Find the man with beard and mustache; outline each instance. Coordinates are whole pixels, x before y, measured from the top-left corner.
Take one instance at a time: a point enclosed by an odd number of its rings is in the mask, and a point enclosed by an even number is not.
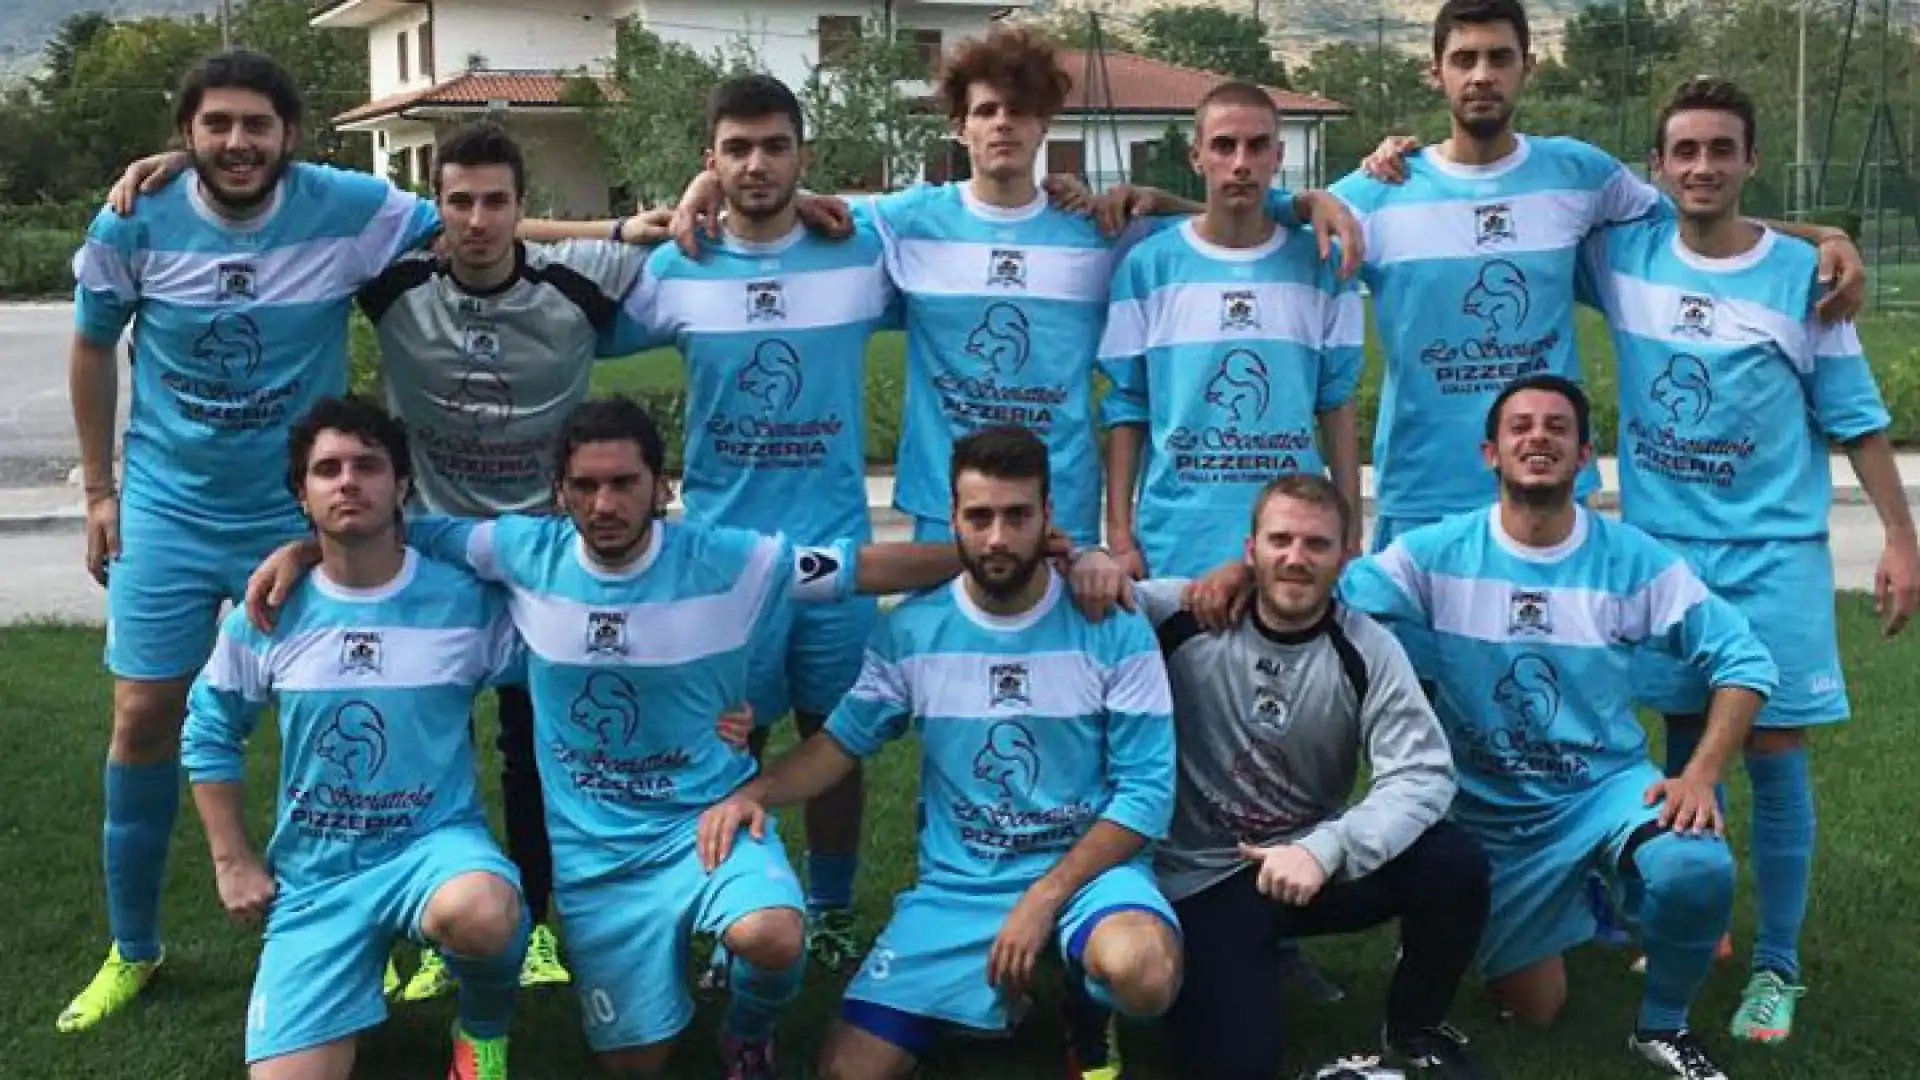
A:
[[[944,1033],[1008,1031],[1022,1008],[1040,953],[1056,935],[1071,977],[1091,995],[1133,1016],[1154,1017],[1169,1007],[1181,980],[1178,921],[1154,883],[1145,846],[1163,836],[1173,807],[1174,751],[1165,668],[1150,627],[1133,613],[1094,623],[1074,607],[1065,584],[1043,557],[1051,518],[1047,445],[1026,428],[988,427],[956,441],[950,458],[951,527],[965,574],[950,586],[911,598],[880,618],[857,682],[819,731],[701,819],[701,852],[709,867],[727,860],[742,827],[756,840],[767,833],[767,808],[811,799],[912,727],[920,735],[922,794],[918,882],[896,900],[895,913],[847,990],[840,1018],[826,1038],[818,1071],[833,1080],[881,1080],[907,1076]]]
[[[222,601],[239,595],[249,570],[280,541],[306,533],[306,523],[284,484],[289,424],[317,401],[347,389],[347,310],[354,293],[401,253],[426,243],[440,224],[431,204],[371,176],[292,162],[303,115],[301,98],[284,70],[266,56],[238,50],[213,56],[190,70],[174,100],[177,132],[190,148],[193,176],[141,201],[129,217],[103,209],[75,257],[76,326],[71,359],[71,391],[86,490],[86,566],[108,590],[107,666],[114,676],[114,717],[105,778],[104,863],[113,946],[94,979],[59,1015],[57,1028],[69,1032],[90,1028],[134,999],[163,961],[158,911],[170,836],[179,801],[178,738],[190,681],[210,653]],[[116,343],[132,322],[133,397],[124,446],[124,494],[115,479]]]
[[[690,933],[713,933],[731,954],[731,1004],[720,1035],[726,1080],[771,1080],[774,1074],[773,1029],[779,1011],[799,993],[804,954],[804,899],[777,837],[742,840],[725,862],[704,864],[695,844],[697,819],[757,772],[756,760],[724,741],[715,719],[749,697],[756,647],[790,619],[789,605],[932,588],[960,570],[954,549],[946,544],[864,544],[850,538],[815,547],[740,529],[656,519],[666,452],[658,427],[639,404],[616,396],[581,404],[563,426],[555,456],[555,495],[566,516],[503,515],[490,520],[432,517],[409,520],[406,541],[429,556],[463,565],[508,590],[515,627],[526,644],[536,748],[554,861],[554,900],[565,925],[588,1043],[611,1073],[631,1077],[657,1077],[694,1011],[683,965]],[[248,587],[254,619],[266,623],[316,554],[305,542],[276,552]]]
[[[1644,532],[1591,512],[1575,500],[1577,478],[1592,456],[1589,408],[1583,390],[1566,378],[1542,373],[1512,382],[1497,396],[1486,417],[1482,457],[1500,491],[1497,504],[1412,530],[1380,552],[1351,563],[1340,584],[1342,601],[1392,625],[1428,634],[1438,659],[1437,711],[1453,749],[1458,789],[1451,816],[1478,840],[1491,864],[1492,904],[1475,963],[1501,1007],[1528,1025],[1546,1026],[1558,1016],[1568,994],[1563,954],[1593,936],[1596,917],[1586,898],[1587,877],[1600,872],[1642,928],[1648,961],[1642,1004],[1627,1047],[1664,1074],[1691,1080],[1725,1080],[1688,1026],[1688,1011],[1730,917],[1735,874],[1713,788],[1777,680],[1777,669],[1741,613],[1709,592],[1681,557]],[[1712,689],[1704,734],[1682,774],[1669,779],[1649,761],[1646,734],[1635,716],[1631,672],[1640,652],[1659,652],[1698,670]],[[1224,617],[1218,599],[1250,591],[1244,567],[1221,568],[1194,599],[1209,623]]]
[[[1475,462],[1476,428],[1491,401],[1510,380],[1544,371],[1579,380],[1574,311],[1579,244],[1598,227],[1669,213],[1657,190],[1604,151],[1571,137],[1533,137],[1515,132],[1513,116],[1534,64],[1528,18],[1521,0],[1446,0],[1433,21],[1431,78],[1451,104],[1450,138],[1415,153],[1415,140],[1390,136],[1362,167],[1330,188],[1351,206],[1366,242],[1362,276],[1375,298],[1377,322],[1386,364],[1374,450],[1378,507],[1371,548],[1382,551],[1402,531],[1484,506],[1495,492]],[[1860,304],[1864,271],[1858,252],[1840,229],[1783,224],[1785,230],[1821,244],[1821,273],[1839,286],[1821,308],[1830,318],[1848,317]],[[1403,638],[1422,677],[1433,677],[1430,647],[1415,633]],[[1584,498],[1600,488],[1599,472],[1590,466],[1579,475],[1576,494]]]
[[[868,230],[840,242],[810,234],[799,218],[798,188],[809,158],[801,106],[789,87],[768,75],[748,75],[722,82],[709,96],[707,168],[719,177],[727,209],[719,236],[704,239],[698,259],[668,245],[656,250],[625,302],[618,351],[676,345],[687,370],[685,473],[682,489],[688,521],[783,533],[804,545],[871,536],[866,481],[865,353],[870,336],[892,318],[896,301],[879,236]],[[815,732],[856,678],[878,609],[872,598],[794,608],[792,626],[777,628],[757,653],[753,696],[755,753],[790,707],[802,738]],[[864,795],[858,769],[805,808],[808,950],[816,962],[836,973],[858,959],[852,896],[859,849]],[[709,984],[724,976],[725,957],[716,956]]]
[[[1920,599],[1920,549],[1886,432],[1890,417],[1852,322],[1825,324],[1815,315],[1815,254],[1807,246],[1742,218],[1741,194],[1756,165],[1754,103],[1727,80],[1699,79],[1682,86],[1661,113],[1652,165],[1677,204],[1678,218],[1612,226],[1588,240],[1586,266],[1596,301],[1612,325],[1619,373],[1623,519],[1653,533],[1680,553],[1715,591],[1744,611],[1781,669],[1780,686],[1760,713],[1744,758],[1753,793],[1750,838],[1759,913],[1751,976],[1731,1026],[1736,1039],[1774,1043],[1789,1037],[1802,984],[1798,946],[1810,892],[1816,817],[1806,742],[1810,729],[1847,720],[1850,710],[1834,618],[1832,563],[1827,538],[1831,494],[1830,443],[1842,443],[1883,524],[1886,542],[1875,585],[1885,633],[1899,634]],[[1678,774],[1703,736],[1704,685],[1686,668],[1652,656],[1639,677],[1642,697],[1667,715],[1667,769]]]
[[[461,985],[450,1080],[506,1080],[509,1025],[528,924],[516,872],[491,836],[480,796],[468,718],[477,690],[525,678],[520,647],[503,597],[464,570],[423,558],[399,537],[411,476],[406,427],[368,400],[328,397],[292,426],[286,481],[315,530],[320,566],[292,595],[273,632],[257,631],[238,610],[223,621],[211,658],[192,689],[181,755],[209,843],[219,897],[229,916],[264,933],[246,1015],[245,1058],[254,1077],[347,1080],[361,1034],[384,1020],[381,961],[395,938],[428,942],[445,951]],[[249,740],[271,706],[280,738],[278,810],[264,860],[247,837],[242,786]]]
[[[1470,833],[1444,819],[1456,791],[1448,742],[1398,642],[1372,618],[1332,599],[1348,550],[1352,510],[1342,491],[1322,476],[1295,473],[1268,482],[1254,500],[1243,559],[1255,585],[1248,610],[1222,633],[1207,633],[1182,602],[1189,582],[1171,576],[1127,584],[1127,572],[1102,551],[1075,553],[1075,594],[1101,602],[1130,591],[1154,627],[1169,670],[1180,775],[1172,824],[1155,853],[1158,880],[1185,929],[1185,984],[1170,1016],[1181,1076],[1200,1080],[1265,1080],[1277,1074],[1285,1051],[1283,973],[1270,959],[1279,940],[1357,932],[1398,919],[1402,944],[1383,1031],[1385,1064],[1420,1077],[1472,1080],[1490,1075],[1468,1055],[1465,1037],[1444,1021],[1457,987],[1473,958],[1488,911],[1487,860]],[[1362,758],[1371,766],[1366,795],[1349,807]]]

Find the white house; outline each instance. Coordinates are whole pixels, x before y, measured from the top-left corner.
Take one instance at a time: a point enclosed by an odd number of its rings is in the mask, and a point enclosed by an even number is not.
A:
[[[866,18],[888,13],[900,34],[911,35],[933,69],[945,44],[984,32],[992,18],[1024,6],[1027,0],[882,0],[883,8],[865,0],[580,0],[316,0],[310,23],[316,27],[365,30],[370,54],[369,102],[334,118],[342,130],[370,133],[375,170],[418,184],[430,180],[430,148],[445,127],[499,111],[527,146],[534,183],[554,200],[541,211],[577,216],[608,213],[610,193],[589,125],[579,109],[562,103],[563,73],[604,71],[613,52],[617,25],[636,18],[656,33],[705,53],[738,42],[749,46],[771,73],[797,88],[835,41],[858,35]]]

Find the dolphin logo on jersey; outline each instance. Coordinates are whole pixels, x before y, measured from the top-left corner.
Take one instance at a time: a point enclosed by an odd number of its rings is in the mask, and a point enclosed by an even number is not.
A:
[[[1027,364],[1030,350],[1030,333],[1027,315],[1011,303],[998,302],[987,308],[978,326],[969,334],[965,351],[983,362],[993,373],[1003,375],[1017,374]]]
[[[1549,661],[1539,654],[1527,653],[1519,656],[1496,684],[1494,691],[1495,702],[1510,719],[1520,724],[1542,731],[1550,727],[1557,714],[1561,699],[1558,673]]]
[[[1712,396],[1709,373],[1703,360],[1689,354],[1675,354],[1670,359],[1665,371],[1654,379],[1649,391],[1653,401],[1665,410],[1669,419],[1677,423],[1697,423],[1704,420],[1712,404]]]
[[[1021,724],[1011,721],[1001,721],[990,727],[986,740],[972,763],[974,777],[996,787],[1003,799],[1014,800],[1031,795],[1039,778],[1040,761],[1033,735]]]
[[[1492,260],[1483,265],[1474,283],[1465,294],[1462,311],[1482,319],[1490,336],[1516,329],[1524,323],[1530,311],[1530,294],[1524,272],[1515,264],[1506,260]]]
[[[640,719],[637,691],[624,678],[611,672],[599,671],[588,676],[585,684],[570,706],[569,719],[575,726],[593,735],[603,748],[618,741],[621,745],[630,744],[637,733]]]
[[[503,426],[511,416],[513,408],[511,387],[498,372],[476,367],[462,374],[453,393],[444,400],[443,407],[477,426]]]
[[[334,768],[348,781],[365,781],[377,775],[389,754],[383,715],[374,707],[365,701],[353,700],[339,706],[328,724],[321,732],[314,746],[315,754]]]
[[[736,380],[736,390],[760,401],[770,411],[783,410],[791,407],[799,397],[803,384],[799,357],[791,345],[779,339],[761,341],[755,349],[750,361],[739,373]]]
[[[1268,407],[1271,390],[1270,376],[1262,357],[1249,349],[1234,349],[1225,355],[1205,388],[1205,399],[1207,403],[1226,410],[1235,423],[1247,423],[1263,417]]]
[[[217,365],[222,376],[229,379],[253,377],[260,365],[263,351],[260,331],[253,319],[246,314],[222,313],[217,315],[196,341],[193,350],[195,359]]]

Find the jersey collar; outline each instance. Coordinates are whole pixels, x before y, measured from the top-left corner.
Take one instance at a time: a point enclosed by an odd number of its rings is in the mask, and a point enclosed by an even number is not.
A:
[[[314,589],[329,599],[347,603],[374,603],[389,599],[405,589],[413,580],[417,571],[418,553],[410,547],[405,550],[402,565],[398,573],[386,583],[370,587],[355,587],[337,583],[327,575],[324,564],[316,567],[311,577]]]
[[[596,562],[586,547],[584,539],[576,530],[575,557],[581,568],[591,576],[604,581],[618,582],[631,580],[645,573],[657,560],[664,544],[664,536],[670,524],[661,520],[654,520],[643,550],[632,566],[617,570],[606,569]]]
[[[1536,547],[1524,544],[1506,533],[1500,522],[1499,508],[1497,504],[1488,511],[1489,532],[1493,541],[1510,555],[1527,562],[1543,564],[1560,562],[1579,549],[1586,541],[1590,526],[1589,512],[1583,505],[1575,504],[1576,519],[1573,528],[1566,539],[1550,547]]]
[[[1526,135],[1515,133],[1516,145],[1514,151],[1499,160],[1483,164],[1469,164],[1453,162],[1443,157],[1438,151],[1438,145],[1423,148],[1421,152],[1422,159],[1430,166],[1442,174],[1461,179],[1490,179],[1505,175],[1521,166],[1530,156],[1530,140]]]
[[[1018,632],[1031,627],[1047,614],[1059,599],[1062,584],[1049,563],[1043,562],[1037,572],[1047,574],[1047,588],[1040,600],[1029,610],[1013,615],[1000,615],[986,611],[977,605],[965,587],[966,574],[957,577],[950,586],[954,591],[956,606],[970,620],[986,629],[1007,632]]]

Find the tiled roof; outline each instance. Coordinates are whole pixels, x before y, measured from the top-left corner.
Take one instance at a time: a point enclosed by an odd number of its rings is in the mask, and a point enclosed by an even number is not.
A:
[[[482,106],[498,101],[513,107],[557,106],[563,103],[563,92],[570,77],[551,72],[470,71],[462,73],[442,83],[381,98],[347,111],[332,119],[337,126],[376,118],[420,106]]]
[[[1075,51],[1061,52],[1061,63],[1074,82],[1065,106],[1068,111],[1097,111],[1109,108],[1119,112],[1148,113],[1188,113],[1206,92],[1229,77],[1134,54],[1106,51],[1104,70],[1106,87],[1102,88],[1100,64],[1094,64],[1090,73],[1087,53]],[[1266,87],[1277,109],[1287,114],[1350,114],[1350,108],[1338,102],[1308,94]]]

